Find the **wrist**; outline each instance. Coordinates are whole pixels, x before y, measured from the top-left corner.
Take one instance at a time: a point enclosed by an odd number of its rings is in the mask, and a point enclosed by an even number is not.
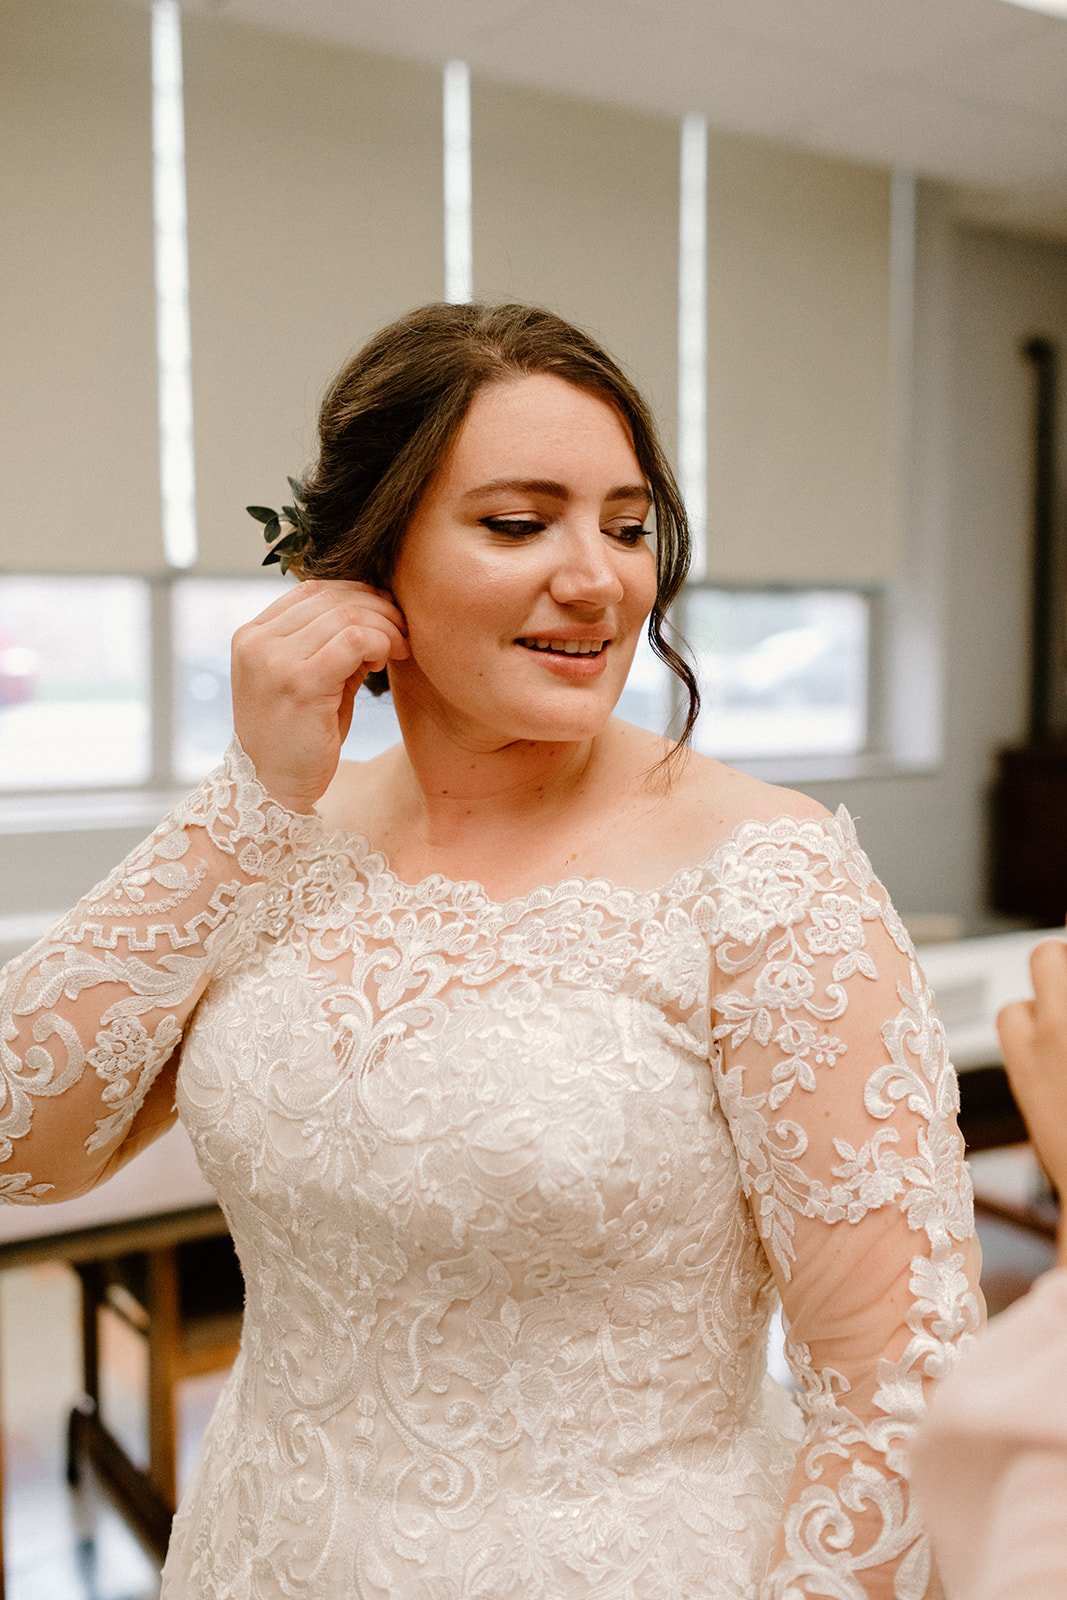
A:
[[[284,810],[297,817],[309,817],[315,814],[316,800],[303,796],[288,795],[260,778],[260,784],[268,801],[272,802]]]
[[[232,745],[246,764],[267,801],[298,817],[314,816],[316,804],[322,793],[299,792],[290,791],[284,782],[275,780],[268,768],[252,760],[239,735],[235,730]]]
[[[321,828],[320,819],[308,797],[269,791],[235,735],[221,764],[187,800],[192,809],[187,821],[204,826],[223,854],[232,855],[243,872],[251,879],[268,879],[284,868],[285,861]]]

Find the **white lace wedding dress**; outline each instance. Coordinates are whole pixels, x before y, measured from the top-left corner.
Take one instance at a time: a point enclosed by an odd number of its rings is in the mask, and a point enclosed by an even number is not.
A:
[[[214,775],[30,954],[7,969],[0,1002],[4,1197],[27,1203],[95,1181],[165,1124],[173,1091],[161,1069],[181,1043],[177,1106],[233,1229],[248,1286],[243,1346],[211,1424],[199,1472],[179,1511],[164,1576],[165,1600],[714,1600],[830,1596],[916,1600],[937,1590],[903,1473],[924,1390],[978,1320],[971,1217],[943,1035],[906,937],[846,818],[749,822],[654,893],[576,878],[498,905],[477,886],[434,878],[409,887],[363,844],[270,804],[238,747]],[[765,1375],[768,1316],[781,1293],[800,1404]]]

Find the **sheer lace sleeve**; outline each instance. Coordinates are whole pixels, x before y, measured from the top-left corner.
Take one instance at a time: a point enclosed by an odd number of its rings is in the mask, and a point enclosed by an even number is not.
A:
[[[722,858],[715,943],[713,1024],[719,1092],[738,1154],[743,1184],[783,1300],[788,1354],[807,1424],[762,1599],[915,1600],[941,1593],[906,1479],[909,1440],[922,1412],[926,1388],[953,1364],[958,1346],[981,1322],[981,1303],[969,1184],[956,1119],[958,1091],[930,994],[907,936],[841,810],[836,817],[746,824]]]
[[[301,836],[317,819],[293,815],[269,799],[236,739],[222,764],[160,824],[154,833],[29,951],[0,971],[0,1199],[21,1202],[66,1198],[92,1187],[173,1121],[173,1070],[184,1025],[238,927],[241,907],[262,897]]]

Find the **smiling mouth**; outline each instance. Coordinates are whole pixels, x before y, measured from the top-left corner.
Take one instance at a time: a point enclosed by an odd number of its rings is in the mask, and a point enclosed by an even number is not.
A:
[[[521,638],[516,642],[529,650],[558,655],[594,657],[603,653],[609,641],[605,640],[570,641],[532,638]]]

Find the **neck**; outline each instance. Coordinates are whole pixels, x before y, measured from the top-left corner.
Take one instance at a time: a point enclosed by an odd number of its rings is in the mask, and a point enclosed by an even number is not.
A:
[[[522,740],[491,745],[417,715],[406,714],[404,705],[398,701],[397,710],[404,740],[399,762],[397,799],[406,817],[425,845],[443,848],[462,845],[469,836],[484,839],[487,828],[509,829],[524,824],[545,824],[562,815],[588,790],[600,756],[605,733],[581,740],[557,742]]]

